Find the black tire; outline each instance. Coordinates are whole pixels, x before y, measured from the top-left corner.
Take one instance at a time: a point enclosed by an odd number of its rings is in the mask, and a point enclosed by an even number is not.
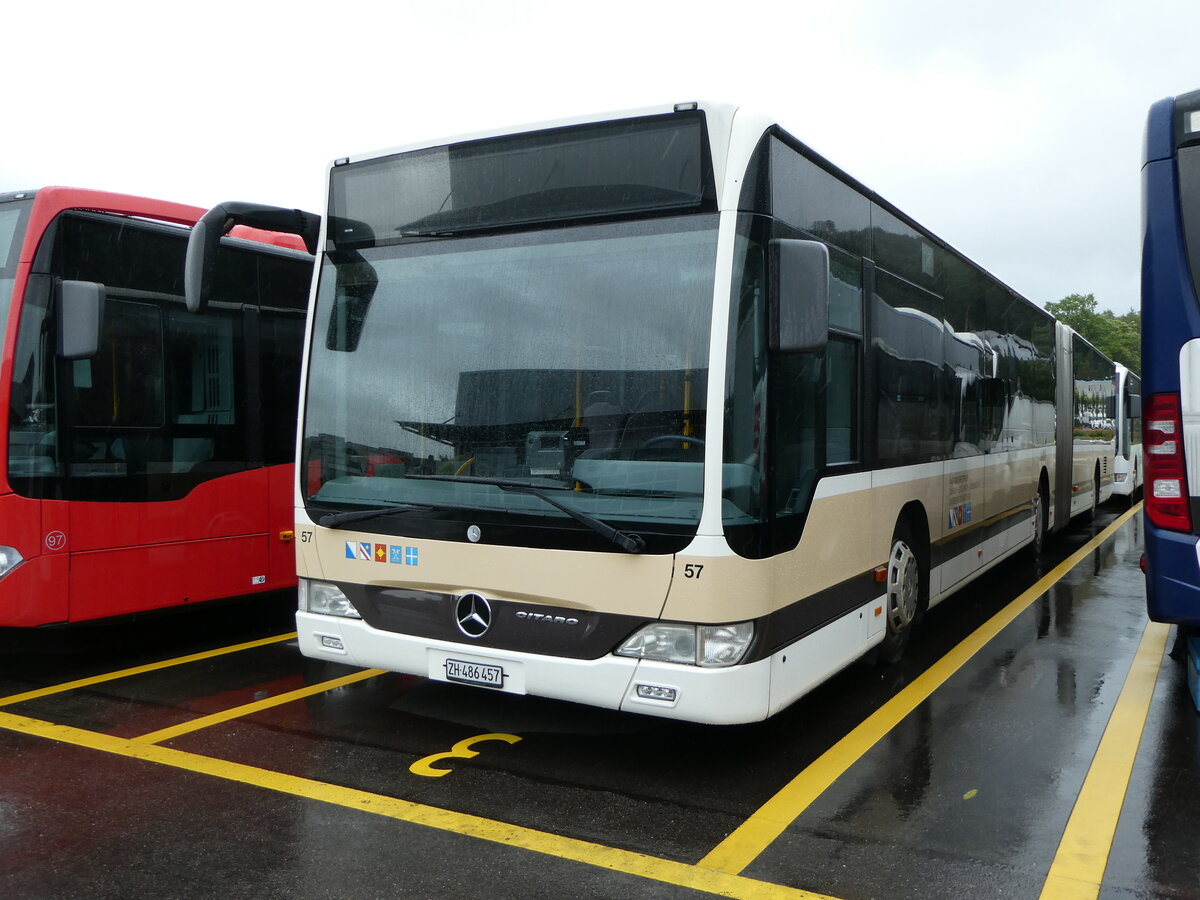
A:
[[[1196,626],[1176,625],[1174,639],[1169,655],[1170,658],[1181,663],[1185,662],[1187,657],[1187,642],[1189,638],[1195,636],[1197,632]]]
[[[1099,506],[1100,478],[1098,467],[1094,475],[1093,492],[1091,507],[1087,515],[1087,521],[1092,522],[1096,520]]]
[[[1048,517],[1048,497],[1044,481],[1042,481],[1033,500],[1032,521],[1033,539],[1029,547],[1030,554],[1035,562],[1040,558],[1045,546],[1045,542],[1048,531],[1047,523]]]

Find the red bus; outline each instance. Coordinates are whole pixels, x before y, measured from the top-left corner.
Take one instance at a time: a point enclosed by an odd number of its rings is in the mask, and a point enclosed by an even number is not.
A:
[[[221,272],[206,316],[189,314],[182,293],[188,232],[205,211],[191,206],[88,190],[51,187],[36,191],[0,194],[0,415],[6,423],[0,438],[0,627],[70,623],[289,588],[295,585],[292,472],[299,370],[312,258],[298,238],[243,228],[220,240]]]

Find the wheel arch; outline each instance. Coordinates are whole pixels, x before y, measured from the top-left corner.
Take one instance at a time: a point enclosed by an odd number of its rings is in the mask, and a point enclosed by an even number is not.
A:
[[[911,500],[901,508],[893,531],[892,540],[902,533],[907,534],[915,544],[912,548],[918,557],[922,574],[920,588],[922,607],[927,606],[929,598],[929,585],[931,566],[931,539],[928,514],[923,504],[917,500]]]

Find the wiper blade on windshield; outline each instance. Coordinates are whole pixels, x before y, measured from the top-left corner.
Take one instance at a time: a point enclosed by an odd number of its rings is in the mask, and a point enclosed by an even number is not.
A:
[[[422,505],[414,504],[402,504],[362,508],[324,515],[317,520],[317,524],[323,527],[337,527],[342,525],[391,514],[407,512],[416,509],[426,508]]]
[[[324,527],[335,527],[391,514],[399,514],[419,510],[428,510],[483,513],[495,511],[486,507],[418,501],[406,501],[402,503],[349,510],[338,513],[332,513],[321,517],[316,523]]]
[[[629,553],[639,553],[645,548],[645,541],[640,535],[616,529],[599,519],[570,506],[560,502],[545,492],[546,486],[531,482],[470,476],[428,475],[408,475],[407,478],[453,482],[462,482],[488,485],[497,487],[503,490],[511,490],[532,495],[561,511]]]

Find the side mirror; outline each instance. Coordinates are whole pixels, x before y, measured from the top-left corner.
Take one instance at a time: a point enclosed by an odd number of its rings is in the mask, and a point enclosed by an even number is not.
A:
[[[315,254],[320,228],[320,216],[297,209],[289,209],[242,202],[226,202],[213,207],[193,226],[187,246],[184,273],[184,294],[189,311],[195,313],[205,311],[209,302],[217,253],[221,238],[237,225],[243,225],[268,231],[299,235],[310,253]]]
[[[830,283],[830,265],[828,248],[820,242],[790,239],[780,239],[771,242],[772,329],[771,340],[774,349],[782,353],[814,353],[824,351],[828,340]]]
[[[1128,418],[1138,419],[1142,418],[1142,397],[1138,394],[1130,394],[1128,397]]]
[[[94,282],[74,281],[60,281],[56,290],[58,330],[57,355],[62,358],[72,360],[93,358],[99,350],[106,295],[105,286]]]
[[[1105,398],[1105,417],[1109,419],[1115,419],[1117,414],[1117,397],[1114,395],[1110,395]]]

